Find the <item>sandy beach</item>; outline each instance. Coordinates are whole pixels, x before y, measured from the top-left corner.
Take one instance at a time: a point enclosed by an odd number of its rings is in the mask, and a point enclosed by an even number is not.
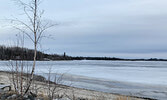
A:
[[[57,92],[57,94],[66,97],[70,98],[71,100],[75,97],[76,98],[81,98],[85,100],[147,100],[149,99],[144,99],[136,97],[127,96],[116,94],[107,93],[95,91],[84,89],[71,87],[63,85],[62,85],[57,88],[59,90],[61,90]],[[0,84],[6,85],[10,85],[12,86],[10,79],[11,75],[10,73],[6,72],[0,72]],[[39,87],[38,94],[39,95],[47,95],[47,87],[46,83],[38,81],[35,81],[36,87]]]

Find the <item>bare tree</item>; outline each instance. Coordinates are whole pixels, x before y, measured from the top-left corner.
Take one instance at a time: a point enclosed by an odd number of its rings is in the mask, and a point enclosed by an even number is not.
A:
[[[42,14],[43,16],[44,11],[39,9],[39,6],[41,2],[41,0],[29,0],[29,2],[28,3],[24,2],[22,1],[24,0],[15,0],[17,4],[18,4],[23,7],[24,11],[24,15],[28,18],[27,19],[26,21],[23,21],[17,18],[12,19],[12,23],[14,23],[14,27],[20,31],[21,32],[25,34],[26,34],[26,35],[32,42],[34,46],[34,57],[33,61],[32,68],[30,75],[29,81],[28,82],[27,87],[24,93],[25,94],[29,91],[31,84],[33,80],[35,68],[36,64],[37,52],[38,43],[39,44],[42,38],[43,37],[44,37],[43,33],[49,28],[55,25],[53,24],[51,25],[50,23],[46,22],[43,23],[42,18]],[[27,20],[27,24],[26,22]]]

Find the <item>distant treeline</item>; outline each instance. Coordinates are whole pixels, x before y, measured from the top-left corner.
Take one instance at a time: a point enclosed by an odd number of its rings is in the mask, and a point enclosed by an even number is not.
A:
[[[109,57],[71,57],[75,60],[104,60],[117,61],[167,61],[167,59],[159,59],[155,58],[145,59],[125,59],[121,58]]]
[[[75,57],[67,56],[65,52],[63,55],[53,54],[47,54],[40,51],[38,51],[37,54],[37,60],[47,61],[50,60],[104,60],[119,61],[167,61],[167,59],[159,59],[155,58],[145,59],[126,59],[111,57]],[[0,46],[0,60],[33,60],[34,54],[34,50],[26,48],[16,47],[12,47]]]
[[[34,54],[34,50],[26,48],[16,47],[12,47],[0,46],[0,60],[33,60]],[[65,55],[51,54],[46,54],[39,51],[37,51],[37,60],[67,60],[69,59],[68,56],[66,58]]]

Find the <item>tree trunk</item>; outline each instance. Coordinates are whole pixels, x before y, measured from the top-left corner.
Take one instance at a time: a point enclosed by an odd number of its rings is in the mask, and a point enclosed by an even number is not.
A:
[[[34,15],[33,21],[34,19],[33,23],[34,22],[33,26],[34,36],[34,58],[33,65],[31,73],[31,75],[27,88],[25,92],[25,95],[27,93],[31,85],[34,75],[35,68],[36,64],[37,50],[37,34],[36,25],[37,19],[36,21],[37,13],[37,0],[34,0],[34,13],[33,11]]]

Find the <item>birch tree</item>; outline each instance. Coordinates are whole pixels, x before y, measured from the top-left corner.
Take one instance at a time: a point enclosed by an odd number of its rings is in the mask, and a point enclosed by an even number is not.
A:
[[[40,7],[41,0],[27,0],[30,2],[23,2],[23,0],[15,0],[15,1],[18,5],[22,7],[24,14],[26,18],[27,19],[21,20],[18,18],[16,18],[12,19],[12,23],[14,23],[14,27],[21,32],[27,36],[32,42],[34,50],[34,55],[32,67],[29,80],[27,84],[27,86],[24,93],[25,95],[29,90],[33,80],[35,68],[36,66],[37,50],[37,48],[42,38],[45,37],[44,34],[44,33],[47,29],[52,27],[56,25],[55,24],[51,24],[48,22],[43,22],[42,17],[44,13],[44,10],[40,10],[40,9],[39,5]]]

